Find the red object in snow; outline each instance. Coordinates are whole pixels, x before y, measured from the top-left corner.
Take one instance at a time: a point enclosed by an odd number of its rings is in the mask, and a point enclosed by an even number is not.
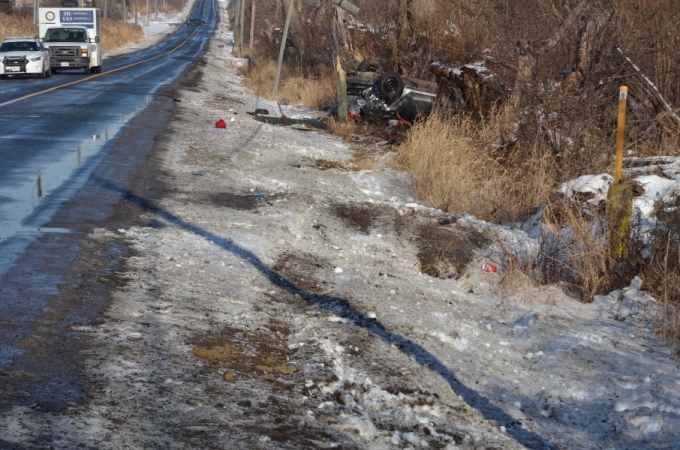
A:
[[[220,119],[216,122],[215,126],[216,128],[225,129],[227,128],[227,124],[225,120],[221,119]]]
[[[281,118],[282,119],[287,119],[287,116],[286,115],[282,115]]]
[[[359,123],[361,120],[361,116],[352,112],[348,111],[348,119],[356,123]]]
[[[496,273],[497,271],[497,267],[493,265],[489,264],[484,264],[483,266],[483,270],[486,272]]]

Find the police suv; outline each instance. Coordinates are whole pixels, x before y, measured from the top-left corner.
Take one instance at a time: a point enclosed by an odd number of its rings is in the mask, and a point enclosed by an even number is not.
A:
[[[43,47],[41,40],[35,37],[8,37],[1,42],[0,47],[0,78],[6,78],[10,75],[35,74],[39,78],[51,77],[50,60],[49,51]]]

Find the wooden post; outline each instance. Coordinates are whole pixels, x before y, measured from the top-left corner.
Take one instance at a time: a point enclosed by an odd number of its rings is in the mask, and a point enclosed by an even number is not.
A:
[[[629,255],[629,240],[632,210],[633,196],[632,185],[625,183],[621,183],[622,173],[625,126],[627,95],[627,86],[621,86],[619,96],[617,131],[617,142],[614,181],[608,192],[606,204],[606,213],[609,225],[610,249],[610,256],[616,259],[627,259]]]
[[[275,78],[273,87],[272,96],[275,97],[278,89],[280,74],[282,63],[285,47],[290,21],[292,14],[294,2],[296,0],[289,0],[290,2],[286,17],[283,33],[277,64]]]
[[[333,15],[331,27],[333,40],[335,48],[336,55],[342,55],[342,50],[339,43],[338,34],[337,30],[339,26],[338,25],[338,20],[337,7],[336,7]]]
[[[233,32],[234,30],[232,45],[232,52],[235,52],[235,47],[240,46],[238,42],[238,36],[239,38],[238,29],[238,19],[240,16],[240,11],[239,11],[241,3],[240,0],[237,0],[234,4],[233,11],[234,17],[234,27]],[[230,4],[234,3],[232,1]]]
[[[239,57],[243,57],[243,42],[244,26],[245,4],[245,0],[241,0],[240,17],[240,28],[239,26],[240,33],[239,44],[240,42],[239,49]]]
[[[256,4],[256,0],[252,0],[251,21],[250,25],[249,48],[249,59],[252,64],[253,58],[253,48],[254,34],[255,18]]]
[[[606,213],[609,226],[610,252],[611,257],[615,259],[627,259],[629,256],[629,240],[632,210],[633,196],[632,185],[625,183],[618,183],[611,185],[608,191],[606,205]]]
[[[343,124],[348,122],[347,90],[345,72],[342,68],[339,55],[336,55],[335,60],[337,84],[338,114],[338,122]]]

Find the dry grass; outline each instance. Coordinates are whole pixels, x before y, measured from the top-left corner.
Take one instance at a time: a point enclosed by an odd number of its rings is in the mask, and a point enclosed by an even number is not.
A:
[[[679,344],[680,340],[680,273],[678,273],[678,263],[680,263],[680,252],[676,253],[677,249],[677,241],[674,246],[669,232],[665,242],[666,246],[666,250],[657,261],[650,265],[648,272],[650,276],[646,278],[655,283],[655,294],[663,306],[663,315],[659,318],[658,331],[659,336],[667,342]],[[671,255],[673,249],[675,254]]]
[[[143,35],[141,26],[132,24],[125,24],[117,20],[108,18],[103,20],[102,25],[102,40],[104,54],[108,50],[123,46],[132,42],[139,41]],[[38,32],[38,27],[33,22],[32,16],[16,13],[8,15],[0,13],[0,40],[10,36],[37,36]]]
[[[398,150],[397,164],[413,173],[418,196],[444,211],[454,213],[466,212],[484,220],[497,221],[512,221],[525,216],[548,197],[552,183],[544,160],[531,157],[531,151],[527,152],[530,159],[517,162],[494,156],[494,143],[498,126],[492,120],[481,122],[468,117],[457,117],[447,120],[435,113],[428,121],[416,124]]]
[[[332,134],[343,138],[347,138],[353,134],[357,126],[352,122],[342,123],[338,121],[333,117],[330,117],[328,121],[328,131]]]
[[[548,229],[559,230],[555,233],[546,230],[541,238],[541,251],[533,266],[535,275],[542,284],[558,283],[565,286],[567,292],[586,302],[591,302],[594,295],[609,292],[613,287],[616,277],[615,271],[616,267],[614,260],[610,257],[609,237],[606,227],[606,217],[597,212],[590,212],[586,216],[570,200],[562,199],[558,202],[548,205],[544,211],[543,219],[548,225]]]
[[[22,14],[11,14],[11,15],[0,13],[0,41],[9,36],[37,36],[38,32],[38,27],[33,22],[33,18],[34,17]]]
[[[275,99],[271,96],[276,69],[276,63],[272,61],[264,61],[250,69],[244,68],[242,72],[244,76],[244,84],[255,92],[259,96],[278,101],[286,101],[291,104],[303,104],[311,108],[317,108],[325,104],[331,104],[336,102],[336,81],[329,71],[315,77],[306,78],[300,75],[291,75],[286,71],[282,72],[280,84]]]
[[[102,43],[104,55],[109,50],[124,46],[130,43],[136,42],[142,39],[143,35],[142,29],[140,25],[129,24],[113,19],[107,18],[102,20]]]
[[[618,263],[610,257],[609,238],[606,228],[606,218],[597,211],[590,211],[585,215],[577,206],[569,200],[562,198],[549,204],[543,209],[542,218],[545,225],[543,233],[538,237],[538,250],[529,254],[513,248],[504,248],[506,259],[502,284],[504,297],[521,297],[524,290],[540,289],[543,285],[560,285],[564,292],[585,302],[590,302],[595,295],[606,293],[612,290],[615,283],[624,279],[628,282],[633,276],[626,272],[627,265]]]
[[[675,204],[658,206],[655,214],[659,221],[651,234],[653,238],[652,258],[643,265],[640,271],[645,284],[645,289],[651,292],[663,307],[663,315],[659,318],[658,333],[661,338],[668,342],[676,344],[680,343],[680,208],[678,208],[680,201],[675,200]]]

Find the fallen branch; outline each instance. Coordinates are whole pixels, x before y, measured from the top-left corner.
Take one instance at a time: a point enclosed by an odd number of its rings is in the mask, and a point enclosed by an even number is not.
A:
[[[634,64],[632,60],[618,47],[616,49],[633,68],[648,86],[651,90],[653,94],[657,99],[662,106],[680,126],[680,116],[677,115],[669,103],[665,99],[659,90],[656,86],[641,70],[638,66]]]

